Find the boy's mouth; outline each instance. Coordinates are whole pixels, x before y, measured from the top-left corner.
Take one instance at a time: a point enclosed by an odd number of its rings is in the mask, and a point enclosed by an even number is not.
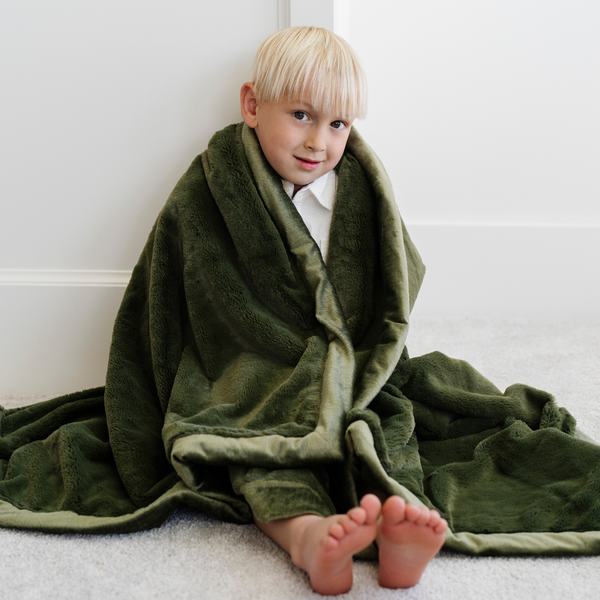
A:
[[[319,165],[321,161],[314,161],[297,157],[294,157],[298,162],[301,166],[303,168],[311,171],[317,168]]]

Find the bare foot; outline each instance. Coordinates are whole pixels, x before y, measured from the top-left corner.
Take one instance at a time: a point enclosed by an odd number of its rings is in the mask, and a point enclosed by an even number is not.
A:
[[[391,496],[383,505],[377,540],[380,566],[379,581],[381,586],[394,589],[411,587],[417,584],[428,563],[437,554],[444,542],[448,523],[437,512],[426,507],[413,504],[406,504],[404,500],[398,496]]]
[[[299,533],[290,550],[293,562],[309,574],[312,587],[317,593],[334,595],[346,592],[351,588],[353,579],[352,570],[353,555],[367,547],[374,541],[377,534],[377,522],[381,509],[381,502],[376,496],[369,494],[361,499],[360,507],[353,508],[344,515],[335,515],[325,518],[313,516],[305,516],[305,525]]]

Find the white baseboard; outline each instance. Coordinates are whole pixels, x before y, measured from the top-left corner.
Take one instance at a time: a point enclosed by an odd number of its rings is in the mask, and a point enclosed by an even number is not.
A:
[[[132,271],[118,270],[73,270],[69,269],[57,270],[44,269],[40,270],[28,269],[0,269],[0,285],[24,285],[43,286],[114,287],[126,287]]]
[[[551,327],[551,319],[574,317],[600,318],[600,227],[477,225],[409,223],[409,231],[428,268],[426,278],[415,308],[417,316],[503,317],[547,318]],[[103,384],[113,323],[129,274],[125,271],[31,271],[3,270],[0,277],[0,394],[60,394]]]

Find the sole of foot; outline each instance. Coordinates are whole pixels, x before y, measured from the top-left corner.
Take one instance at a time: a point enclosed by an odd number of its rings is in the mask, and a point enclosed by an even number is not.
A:
[[[353,556],[373,543],[377,535],[378,519],[381,512],[381,501],[375,496],[369,493],[361,501],[360,506],[352,509],[346,513],[312,521],[303,531],[302,551],[295,563],[309,573],[312,589],[321,594],[335,595],[347,592],[352,586],[353,579],[352,568]]]
[[[426,567],[443,545],[448,524],[437,512],[426,507],[407,503],[399,496],[392,496],[386,500],[382,508],[377,539],[380,566],[379,581],[381,586],[395,589],[412,587],[418,583]]]

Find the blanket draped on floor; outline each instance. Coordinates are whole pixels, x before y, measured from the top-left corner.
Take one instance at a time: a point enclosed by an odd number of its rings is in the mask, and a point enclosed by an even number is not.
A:
[[[326,514],[355,506],[362,490],[371,487],[437,508],[450,524],[446,547],[470,553],[600,553],[600,447],[578,438],[573,418],[546,393],[520,384],[502,393],[466,363],[436,353],[409,359],[405,346],[409,316],[425,270],[398,214],[389,180],[377,157],[354,130],[338,167],[339,183],[332,223],[327,263],[263,155],[254,132],[241,123],[218,132],[176,186],[158,218],[133,274],[115,323],[105,386],[0,413],[0,522],[2,526],[60,532],[129,532],[159,525],[177,505],[185,504],[230,522],[251,522],[253,512],[264,521],[305,511]]]

